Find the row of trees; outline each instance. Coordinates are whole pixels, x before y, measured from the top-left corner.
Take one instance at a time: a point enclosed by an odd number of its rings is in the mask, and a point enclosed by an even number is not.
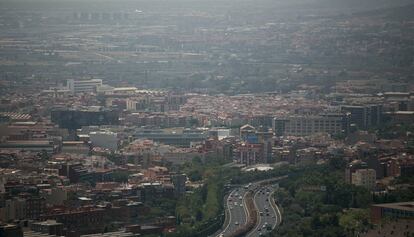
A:
[[[210,159],[203,162],[200,158],[196,157],[192,161],[191,163],[184,164],[183,170],[187,173],[191,181],[200,181],[200,187],[187,194],[179,200],[176,206],[176,215],[178,224],[177,231],[173,233],[169,235],[175,237],[182,236],[202,236],[213,233],[215,231],[220,228],[224,219],[223,209],[224,187],[226,180],[228,180],[227,172],[221,166],[221,162],[216,159]]]
[[[275,197],[279,205],[283,210],[283,224],[272,233],[273,236],[353,236],[369,227],[368,212],[368,207],[372,201],[372,197],[369,191],[361,187],[357,187],[344,183],[342,176],[342,170],[333,170],[327,165],[312,168],[314,169],[305,169],[292,175],[287,179],[280,182],[280,189],[276,192]]]

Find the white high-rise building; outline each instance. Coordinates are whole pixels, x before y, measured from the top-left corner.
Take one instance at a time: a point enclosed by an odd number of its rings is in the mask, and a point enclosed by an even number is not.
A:
[[[67,86],[69,90],[73,93],[92,92],[96,92],[98,88],[102,86],[102,79],[96,79],[82,80],[78,80],[70,79],[68,80],[67,81]]]

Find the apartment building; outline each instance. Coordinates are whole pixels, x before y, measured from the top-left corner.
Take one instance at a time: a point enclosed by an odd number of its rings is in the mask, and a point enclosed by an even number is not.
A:
[[[374,169],[359,169],[352,173],[352,179],[351,183],[357,186],[362,186],[370,190],[371,190],[375,189],[376,181],[376,173]]]
[[[306,136],[322,132],[332,134],[339,134],[343,132],[347,131],[347,122],[346,115],[338,113],[325,113],[327,114],[313,115],[295,115],[281,116],[274,118],[273,123],[273,129],[278,136]]]

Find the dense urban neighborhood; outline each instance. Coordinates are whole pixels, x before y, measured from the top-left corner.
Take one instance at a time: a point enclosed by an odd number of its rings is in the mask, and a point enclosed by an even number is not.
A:
[[[228,0],[220,1],[188,0],[155,1],[73,0],[4,0],[0,5],[0,237],[129,237],[146,236],[191,237],[282,236],[353,237],[414,236],[414,6],[410,1],[365,1],[314,0],[274,1]]]

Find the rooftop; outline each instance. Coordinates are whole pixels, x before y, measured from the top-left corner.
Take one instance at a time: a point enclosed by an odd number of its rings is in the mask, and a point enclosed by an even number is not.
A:
[[[407,202],[391,203],[377,204],[371,206],[377,207],[388,208],[401,210],[410,211],[414,212],[414,201],[412,202]]]

